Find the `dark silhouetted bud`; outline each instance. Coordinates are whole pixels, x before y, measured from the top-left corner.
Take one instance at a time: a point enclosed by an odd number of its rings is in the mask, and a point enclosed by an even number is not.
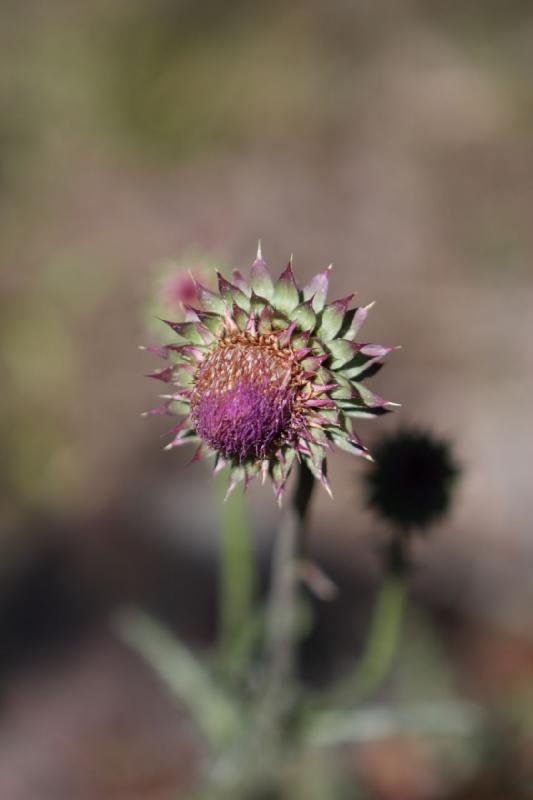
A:
[[[405,428],[384,438],[374,449],[374,461],[367,474],[367,504],[379,515],[404,530],[424,529],[445,515],[449,509],[454,485],[460,473],[448,443],[435,437],[427,431],[414,428]]]

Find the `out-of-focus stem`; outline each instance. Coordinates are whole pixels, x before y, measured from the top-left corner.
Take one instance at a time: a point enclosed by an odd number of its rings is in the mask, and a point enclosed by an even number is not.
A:
[[[363,654],[357,670],[355,681],[355,690],[358,698],[366,697],[378,689],[390,670],[397,648],[405,601],[405,579],[389,573],[380,588],[373,614],[370,630]]]
[[[222,657],[226,664],[235,667],[244,655],[243,645],[253,612],[252,605],[254,589],[254,570],[250,528],[243,497],[235,492],[224,502],[223,498],[228,477],[224,470],[219,482],[221,507],[220,514],[221,535],[220,540],[220,609],[221,651]]]
[[[404,614],[407,590],[405,577],[406,567],[406,556],[404,550],[404,540],[399,536],[392,540],[389,550],[385,577],[379,590],[373,611],[368,637],[355,676],[354,688],[357,699],[363,699],[374,693],[380,686],[389,673],[397,650]]]
[[[275,695],[283,695],[285,689],[293,676],[296,644],[297,580],[297,561],[301,557],[305,539],[305,527],[307,513],[314,485],[314,477],[303,461],[299,466],[297,482],[293,495],[283,512],[280,525],[274,545],[271,570],[271,580],[267,624],[268,683],[270,691]]]

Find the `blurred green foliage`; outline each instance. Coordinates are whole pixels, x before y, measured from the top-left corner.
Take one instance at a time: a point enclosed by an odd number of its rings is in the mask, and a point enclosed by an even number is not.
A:
[[[86,466],[79,453],[79,439],[76,433],[82,401],[80,394],[82,383],[80,352],[83,325],[88,323],[109,287],[105,273],[91,270],[81,255],[66,252],[41,270],[29,286],[14,287],[0,296],[0,368],[4,377],[0,418],[3,446],[0,487],[8,517],[23,509],[30,513],[40,510],[75,510],[80,500]]]
[[[106,88],[111,122],[115,124],[121,146],[128,142],[144,155],[165,158],[188,158],[208,151],[246,146],[258,140],[275,139],[295,126],[301,129],[317,121],[313,101],[321,84],[315,47],[302,14],[284,9],[282,27],[280,21],[281,3],[275,2],[264,6],[242,2],[229,4],[217,1],[206,4],[191,2],[177,3],[161,0],[154,7],[141,5],[118,17],[110,26],[106,43],[109,60],[109,71]]]

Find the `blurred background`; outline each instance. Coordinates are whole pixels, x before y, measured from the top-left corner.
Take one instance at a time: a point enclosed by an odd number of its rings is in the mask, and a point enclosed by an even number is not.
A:
[[[108,624],[109,612],[122,603],[138,603],[164,618],[197,651],[209,653],[217,630],[217,568],[221,489],[203,464],[182,469],[192,454],[162,451],[165,421],[140,419],[140,413],[156,404],[158,386],[142,377],[159,364],[136,346],[158,340],[157,309],[173,307],[167,277],[214,266],[247,272],[260,237],[265,258],[276,273],[293,253],[296,275],[303,281],[333,261],[332,297],[357,291],[360,303],[378,301],[364,329],[364,340],[403,345],[373,382],[373,388],[404,407],[382,420],[361,423],[358,430],[369,446],[401,424],[419,424],[451,442],[463,474],[449,518],[416,544],[407,625],[389,692],[405,698],[457,695],[491,710],[498,755],[488,756],[462,742],[444,745],[396,735],[343,752],[343,768],[353,781],[353,798],[531,798],[533,747],[533,592],[532,500],[533,288],[533,7],[525,0],[403,0],[227,2],[220,0],[95,0],[87,4],[3,0],[0,7],[0,358],[2,373],[0,414],[0,795],[3,800],[166,798],[193,788],[202,746],[192,721],[170,698],[143,662],[119,642]],[[362,486],[366,465],[339,452],[329,466],[336,501],[317,493],[311,516],[311,551],[340,587],[337,600],[315,606],[315,623],[301,650],[301,674],[310,686],[325,686],[355,663],[382,568],[379,548],[387,529],[366,509]],[[252,486],[248,499],[261,592],[278,513],[271,491]]]

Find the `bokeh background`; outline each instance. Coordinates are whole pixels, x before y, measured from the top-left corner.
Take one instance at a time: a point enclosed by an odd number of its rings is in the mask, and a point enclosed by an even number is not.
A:
[[[202,464],[183,470],[188,454],[162,453],[163,422],[139,418],[153,403],[158,387],[142,376],[157,365],[136,347],[160,336],[154,313],[163,301],[164,275],[214,266],[247,270],[260,237],[267,262],[280,272],[292,251],[297,274],[304,280],[333,261],[332,293],[338,298],[355,289],[361,302],[378,301],[365,328],[365,340],[404,345],[374,381],[375,389],[404,407],[385,419],[361,424],[360,432],[369,444],[401,423],[418,423],[450,441],[464,471],[451,516],[417,546],[408,626],[399,656],[395,687],[406,696],[453,691],[493,710],[504,751],[487,760],[461,746],[452,770],[427,743],[396,737],[347,752],[346,761],[364,798],[531,797],[532,725],[523,712],[533,684],[533,552],[531,487],[533,364],[533,8],[527,0],[403,0],[300,0],[264,3],[180,0],[98,0],[85,4],[4,0],[0,6],[0,397],[0,796],[5,800],[168,797],[172,786],[191,787],[200,744],[192,722],[170,699],[146,666],[113,636],[108,612],[122,602],[136,602],[165,617],[188,643],[208,652],[217,628],[217,551],[220,489]],[[335,502],[317,495],[312,513],[312,551],[339,584],[340,598],[316,611],[316,626],[303,647],[302,674],[308,682],[323,684],[350,667],[358,652],[381,567],[379,544],[386,529],[366,510],[361,486],[365,465],[340,453],[330,463]],[[277,512],[271,493],[255,487],[248,493],[258,570],[264,580]]]

